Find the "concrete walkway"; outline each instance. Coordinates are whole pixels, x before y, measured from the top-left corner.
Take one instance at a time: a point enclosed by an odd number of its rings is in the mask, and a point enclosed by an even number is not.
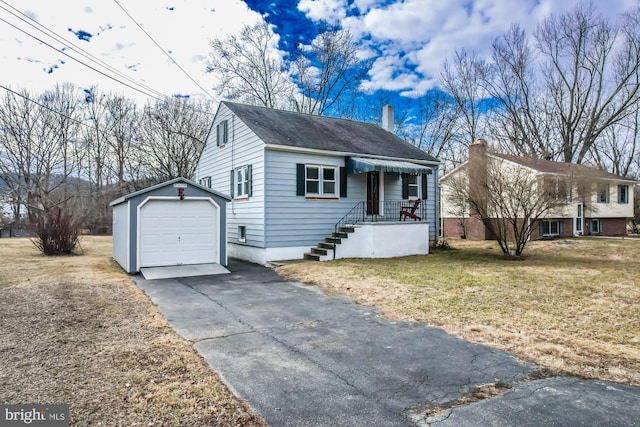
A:
[[[538,368],[505,352],[459,340],[438,329],[415,323],[395,322],[382,319],[374,309],[357,305],[347,298],[326,296],[318,288],[285,281],[272,270],[252,264],[232,261],[229,266],[230,274],[149,281],[136,276],[137,283],[152,299],[176,331],[189,340],[233,391],[257,411],[271,426],[401,426],[416,425],[455,426],[640,425],[640,389],[607,382],[560,377],[535,380]],[[486,384],[497,384],[508,389],[502,395],[464,405],[458,403],[477,387]],[[436,406],[450,407],[432,416],[425,416],[427,410]]]

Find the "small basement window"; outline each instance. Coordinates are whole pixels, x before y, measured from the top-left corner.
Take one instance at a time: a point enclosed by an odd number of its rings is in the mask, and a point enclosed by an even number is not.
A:
[[[245,243],[246,241],[246,226],[238,226],[238,241],[242,243]]]

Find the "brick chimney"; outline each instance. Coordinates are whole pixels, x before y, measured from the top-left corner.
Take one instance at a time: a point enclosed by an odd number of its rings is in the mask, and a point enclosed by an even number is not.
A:
[[[389,105],[384,105],[382,109],[382,128],[390,132],[394,133],[394,111],[393,106]]]
[[[487,212],[487,197],[486,193],[487,169],[487,152],[488,148],[487,143],[484,139],[478,139],[472,143],[469,147],[468,174],[469,195],[475,200],[480,210]],[[474,232],[478,237],[486,239],[489,235],[484,225],[481,225],[480,218],[476,216],[478,211],[471,207],[469,214],[474,218],[477,223],[477,232]]]
[[[469,147],[469,160],[470,162],[474,159],[482,158],[486,156],[487,150],[487,144],[486,140],[482,139],[478,139],[472,143]]]

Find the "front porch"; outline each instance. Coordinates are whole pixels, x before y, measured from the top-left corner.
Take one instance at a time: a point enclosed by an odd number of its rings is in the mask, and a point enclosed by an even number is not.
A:
[[[429,226],[425,204],[420,199],[408,201],[380,201],[374,204],[370,202],[362,201],[352,208],[335,226],[335,230],[309,252],[305,254],[305,259],[320,261],[345,258],[384,258],[414,255],[423,255],[429,253]]]

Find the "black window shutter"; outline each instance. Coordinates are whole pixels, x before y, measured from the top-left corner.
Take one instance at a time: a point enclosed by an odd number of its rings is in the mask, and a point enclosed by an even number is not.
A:
[[[248,165],[247,167],[247,171],[248,191],[248,196],[251,197],[252,195],[252,165]]]
[[[428,187],[427,174],[425,173],[426,174],[422,174],[422,199],[425,200],[427,199],[428,195]]]
[[[347,197],[347,174],[346,167],[340,167],[340,197]]]
[[[232,169],[230,172],[230,197],[234,198],[234,177],[235,171]]]
[[[296,174],[297,172],[296,181],[296,195],[299,196],[304,196],[305,194],[305,165],[303,164],[296,164]]]
[[[408,199],[408,192],[409,194],[408,187],[408,178],[407,174],[403,174],[405,173],[401,174],[402,194],[402,199]]]

